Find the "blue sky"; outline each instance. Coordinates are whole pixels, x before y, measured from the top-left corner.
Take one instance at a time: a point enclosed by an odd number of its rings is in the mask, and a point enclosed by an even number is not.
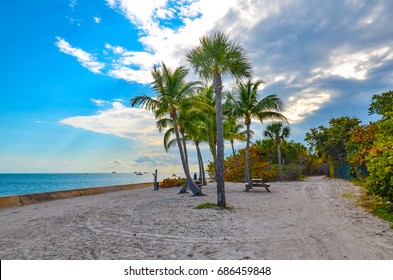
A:
[[[281,97],[285,105],[285,115],[291,120],[292,140],[303,141],[305,133],[311,128],[327,124],[329,119],[345,115],[357,117],[366,123],[377,118],[366,114],[372,95],[391,90],[393,81],[393,29],[391,25],[393,2],[389,0],[336,0],[328,1],[284,0],[216,1],[206,0],[156,1],[122,0],[45,0],[35,1],[5,0],[0,2],[0,50],[1,66],[0,145],[0,172],[124,172],[162,170],[168,172],[181,170],[176,148],[166,154],[162,146],[162,135],[156,132],[152,114],[143,110],[129,107],[129,99],[142,93],[150,94],[149,84],[152,65],[163,62],[172,67],[186,65],[184,53],[197,44],[200,36],[219,30],[229,33],[230,37],[243,45],[254,68],[254,78],[266,81],[260,96],[274,93]],[[262,138],[263,125],[254,125],[255,139]],[[190,153],[193,168],[197,171],[195,154]],[[206,161],[211,159],[206,145],[203,149]],[[224,84],[229,90],[233,83],[228,79]],[[236,148],[242,148],[245,143],[238,143]]]

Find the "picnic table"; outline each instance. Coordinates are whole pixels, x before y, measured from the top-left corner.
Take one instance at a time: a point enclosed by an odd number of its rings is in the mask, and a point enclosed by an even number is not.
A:
[[[251,179],[250,185],[249,183],[244,184],[246,185],[246,190],[247,192],[251,189],[255,187],[263,187],[269,192],[270,192],[269,187],[271,186],[263,182],[263,179],[259,178],[254,178],[256,179]]]

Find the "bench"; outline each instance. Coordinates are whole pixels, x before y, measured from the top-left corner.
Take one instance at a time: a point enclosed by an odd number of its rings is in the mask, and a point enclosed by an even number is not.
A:
[[[270,192],[269,187],[271,186],[269,185],[265,183],[264,183],[262,179],[251,179],[251,184],[247,183],[245,183],[246,191],[247,192],[254,187],[263,187],[269,192]]]

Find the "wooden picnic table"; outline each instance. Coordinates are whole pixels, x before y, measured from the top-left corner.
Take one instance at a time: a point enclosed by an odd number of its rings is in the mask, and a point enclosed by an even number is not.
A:
[[[269,187],[271,186],[263,182],[263,179],[259,178],[255,178],[251,179],[251,184],[246,183],[246,190],[247,192],[254,187],[263,187],[269,192],[270,192]]]

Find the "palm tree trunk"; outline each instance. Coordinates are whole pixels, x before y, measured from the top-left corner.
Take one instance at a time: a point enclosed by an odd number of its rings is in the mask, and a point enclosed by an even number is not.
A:
[[[248,123],[246,123],[247,138],[245,156],[245,183],[249,185],[247,186],[250,186],[250,182],[249,167],[249,150],[251,134],[250,129],[250,124]],[[248,189],[249,188],[245,189],[248,190]]]
[[[225,191],[224,170],[224,132],[223,121],[222,98],[222,87],[223,89],[221,76],[219,73],[215,73],[213,80],[213,85],[216,101],[215,105],[216,109],[217,141],[217,158],[215,163],[215,167],[217,187],[217,205],[223,208],[226,207]]]
[[[235,166],[238,167],[238,163],[237,159],[236,154],[233,143],[235,142],[232,140],[229,142],[231,143],[232,151],[234,159]]]
[[[198,178],[199,182],[202,182],[202,169],[201,165],[202,165],[201,161],[201,157],[200,153],[199,144],[198,142],[194,142],[194,143],[196,147],[198,162],[199,171],[199,175]]]
[[[212,154],[214,164],[215,164],[217,157],[216,142],[212,134],[211,133],[208,137],[208,142],[210,150]]]
[[[200,175],[200,181],[203,185],[207,185],[203,162],[202,155],[200,150],[199,143],[195,143],[197,150],[198,159],[199,163]]]
[[[273,168],[273,155],[272,150],[270,150],[269,155],[269,167],[271,171]]]
[[[187,186],[189,186],[194,195],[203,195],[203,194],[200,188],[194,184],[193,180],[190,175],[189,168],[185,159],[185,157],[182,144],[181,142],[180,135],[176,120],[176,116],[172,116],[174,129],[175,131],[176,139],[178,146],[183,168],[187,180],[187,184],[179,191],[182,193],[186,192],[187,188]]]
[[[283,181],[282,165],[281,160],[281,154],[280,141],[278,140],[275,142],[277,143],[277,147],[278,161],[279,169],[280,181]]]
[[[184,155],[186,163],[186,164],[188,167],[189,169],[188,160],[188,154],[187,150],[185,137],[184,130],[180,130],[180,131],[182,138],[182,142],[184,149]]]

